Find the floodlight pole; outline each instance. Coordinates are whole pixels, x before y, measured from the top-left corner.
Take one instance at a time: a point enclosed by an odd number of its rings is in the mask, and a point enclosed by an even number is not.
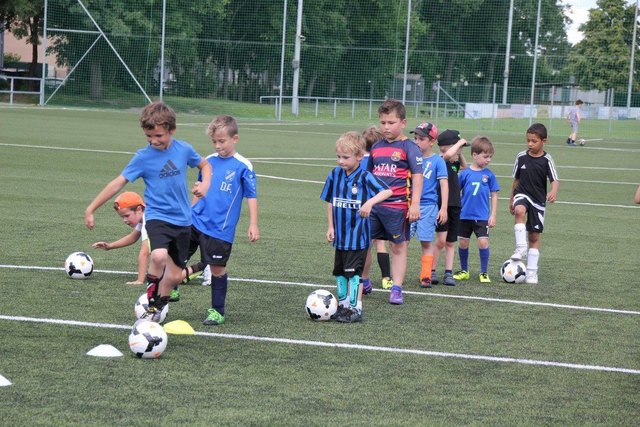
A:
[[[283,13],[283,26],[282,35],[281,56],[280,71],[279,92],[279,96],[277,102],[277,120],[281,121],[282,113],[281,115],[282,109],[283,85],[284,77],[284,64],[285,54],[286,32],[287,3],[287,0],[284,0]]]
[[[42,71],[40,88],[39,101],[39,105],[45,105],[45,97],[46,59],[47,37],[47,27],[48,23],[47,19],[48,7],[48,0],[45,0],[44,4],[43,21],[43,26],[42,49]]]
[[[506,45],[505,63],[504,74],[503,89],[502,100],[502,104],[507,104],[507,97],[509,74],[510,56],[511,38],[512,32],[513,18],[514,0],[510,0],[509,16],[508,21],[508,27]]]
[[[299,116],[299,100],[298,96],[299,86],[300,58],[301,43],[303,38],[301,31],[303,6],[303,0],[298,0],[298,4],[296,28],[296,32],[293,65],[294,72],[293,77],[292,100],[292,112],[295,116]]]
[[[536,24],[535,44],[534,49],[534,58],[532,76],[531,89],[530,102],[529,121],[529,125],[533,124],[532,123],[533,117],[533,110],[535,90],[536,72],[537,68],[538,50],[539,33],[540,29],[541,11],[541,0],[538,0],[538,4]]]
[[[628,83],[627,102],[627,109],[630,109],[631,105],[631,100],[633,80],[634,60],[634,56],[636,48],[637,21],[638,17],[638,9],[640,5],[640,0],[636,0],[635,10],[634,14],[632,44],[630,60],[629,73]]]
[[[402,103],[406,105],[406,99],[407,77],[408,63],[409,49],[410,27],[411,7],[412,1],[408,0],[407,7],[408,7],[407,14],[406,36],[405,39],[405,47],[404,70],[403,85],[402,94]]]
[[[162,18],[161,41],[161,45],[160,52],[161,56],[160,61],[161,61],[160,68],[160,76],[159,80],[160,84],[159,93],[159,97],[162,102],[163,98],[164,75],[165,67],[165,60],[164,58],[165,46],[166,8],[166,0],[163,0],[162,7]]]

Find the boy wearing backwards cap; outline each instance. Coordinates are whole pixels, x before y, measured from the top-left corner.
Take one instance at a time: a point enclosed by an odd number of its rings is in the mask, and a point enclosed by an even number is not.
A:
[[[122,219],[125,224],[133,228],[131,232],[125,236],[111,243],[103,241],[96,242],[92,244],[92,248],[107,250],[122,248],[131,245],[141,238],[141,245],[138,257],[138,275],[136,280],[131,282],[127,282],[128,285],[143,285],[146,277],[149,253],[148,238],[144,224],[144,219],[145,203],[141,196],[135,192],[127,191],[120,194],[114,201],[114,208],[116,212]]]
[[[420,282],[420,286],[424,288],[431,288],[431,280],[435,247],[431,244],[435,235],[436,224],[447,223],[448,194],[449,190],[447,168],[444,159],[434,152],[432,147],[436,144],[438,132],[436,126],[430,123],[422,123],[410,132],[416,135],[416,142],[422,151],[424,172],[423,173],[423,187],[420,202],[420,218],[417,222],[417,235],[422,247]],[[438,194],[442,194],[442,203],[438,209]]]
[[[144,214],[145,208],[145,203],[141,196],[135,192],[127,191],[120,194],[114,201],[114,208],[117,214],[123,219],[124,223],[135,229],[132,232],[118,240],[110,243],[102,241],[93,243],[92,248],[107,250],[122,248],[131,245],[141,238],[141,245],[138,257],[138,275],[135,281],[126,282],[127,285],[143,285],[146,278],[147,269],[149,258],[150,245],[146,231]],[[178,302],[180,297],[177,284],[172,291],[169,302]]]
[[[467,141],[460,136],[458,131],[447,129],[440,134],[437,139],[441,155],[445,162],[448,173],[448,184],[449,188],[448,199],[447,221],[436,228],[437,234],[436,248],[433,259],[432,283],[437,284],[438,280],[435,270],[438,262],[440,251],[445,247],[445,273],[443,279],[443,284],[449,286],[455,286],[456,283],[453,277],[453,264],[455,252],[455,244],[457,240],[460,219],[461,205],[460,185],[458,178],[458,172],[467,166],[461,151],[463,147],[467,145]],[[445,196],[441,194],[441,201]]]

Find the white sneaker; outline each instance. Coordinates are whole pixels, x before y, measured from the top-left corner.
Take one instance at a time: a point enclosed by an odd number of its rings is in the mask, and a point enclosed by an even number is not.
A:
[[[525,283],[530,284],[537,284],[538,282],[538,277],[537,272],[527,272],[525,280]]]
[[[211,271],[209,265],[207,265],[203,272],[203,276],[202,274],[203,280],[202,285],[205,286],[210,286],[211,284]]]
[[[518,261],[522,260],[526,258],[527,250],[526,248],[516,248],[516,249],[513,254],[510,258],[513,260],[518,260]]]

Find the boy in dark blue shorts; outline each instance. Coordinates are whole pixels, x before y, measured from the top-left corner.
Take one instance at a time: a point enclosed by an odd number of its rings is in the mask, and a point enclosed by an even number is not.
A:
[[[422,153],[416,143],[403,134],[406,123],[406,107],[398,100],[388,99],[379,108],[380,128],[385,138],[374,144],[371,150],[367,170],[388,186],[393,192],[392,196],[372,209],[371,218],[372,239],[389,240],[391,251],[391,274],[393,282],[389,300],[390,304],[398,305],[403,304],[402,286],[405,279],[410,231],[410,223],[418,220],[420,216],[420,201],[423,183]]]
[[[339,166],[329,173],[320,198],[327,202],[328,227],[326,237],[335,246],[335,253],[333,274],[336,278],[336,289],[339,305],[335,318],[338,322],[349,323],[362,321],[362,301],[360,297],[362,290],[360,279],[371,241],[369,217],[372,208],[375,204],[387,199],[392,195],[392,191],[367,171],[359,167],[365,151],[365,141],[363,136],[357,132],[347,132],[336,141],[336,153]]]
[[[144,197],[146,204],[145,216],[146,228],[150,243],[150,263],[147,276],[148,283],[147,294],[150,305],[145,318],[155,321],[159,319],[163,307],[168,303],[174,284],[180,282],[186,262],[190,235],[191,217],[191,210],[187,186],[187,167],[199,167],[205,179],[195,185],[192,191],[196,197],[204,197],[208,190],[211,177],[211,165],[199,155],[189,143],[172,138],[176,128],[176,116],[174,111],[163,102],[155,102],[146,106],[141,113],[140,123],[149,145],[137,152],[119,176],[106,185],[85,210],[85,224],[90,229],[95,228],[94,212],[117,193],[129,182],[142,178],[145,183]]]

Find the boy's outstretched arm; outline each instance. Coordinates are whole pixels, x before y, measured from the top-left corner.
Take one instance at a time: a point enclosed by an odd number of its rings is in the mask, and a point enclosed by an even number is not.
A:
[[[104,187],[96,197],[85,210],[85,224],[90,230],[95,227],[94,214],[97,209],[109,200],[123,188],[128,181],[121,174]]]
[[[257,241],[260,237],[258,223],[258,204],[256,198],[247,198],[247,204],[249,212],[249,226],[247,235],[250,241],[253,242]]]
[[[133,230],[133,231],[119,239],[111,243],[102,241],[93,243],[92,246],[95,249],[100,249],[107,250],[116,249],[128,246],[138,241],[141,235],[140,231]]]

